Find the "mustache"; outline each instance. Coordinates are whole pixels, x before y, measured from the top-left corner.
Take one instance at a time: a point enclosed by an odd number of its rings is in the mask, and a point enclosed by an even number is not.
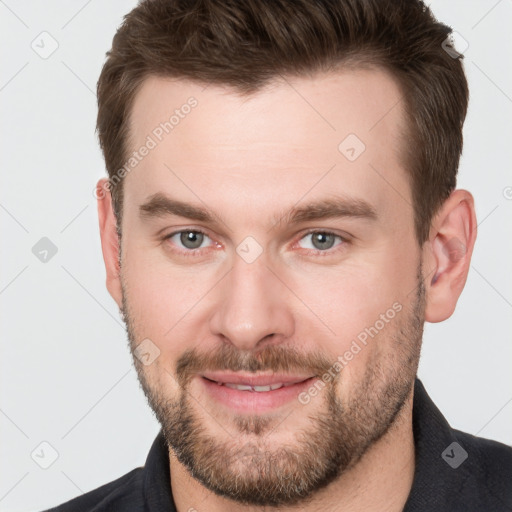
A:
[[[176,366],[176,372],[178,383],[184,388],[196,374],[207,371],[224,371],[253,373],[267,371],[286,373],[290,374],[299,373],[309,373],[319,377],[327,372],[331,368],[335,357],[331,360],[317,350],[306,354],[299,352],[295,347],[275,346],[270,345],[258,351],[241,351],[230,345],[224,344],[207,353],[201,353],[195,348],[186,350],[178,360]]]

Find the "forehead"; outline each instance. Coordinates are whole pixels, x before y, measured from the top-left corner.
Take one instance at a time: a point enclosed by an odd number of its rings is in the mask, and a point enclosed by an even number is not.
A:
[[[133,143],[139,141],[162,123],[168,122],[176,110],[190,110],[185,106],[191,97],[197,100],[197,108],[190,109],[194,116],[177,112],[178,118],[173,120],[173,137],[188,137],[192,129],[194,136],[200,138],[201,145],[236,142],[240,148],[244,143],[293,142],[304,144],[308,139],[313,143],[317,142],[311,135],[327,135],[326,143],[335,142],[349,129],[367,141],[371,138],[369,133],[379,126],[377,133],[402,124],[402,98],[397,81],[387,70],[374,68],[370,69],[349,69],[327,74],[318,74],[310,78],[280,77],[271,82],[262,89],[249,95],[243,95],[233,88],[184,80],[151,76],[144,81],[134,100],[130,120],[130,125]],[[180,123],[185,117],[191,117],[187,123]]]
[[[150,195],[166,190],[180,193],[192,201],[207,190],[210,201],[225,209],[233,198],[249,206],[250,202],[271,208],[273,203],[294,204],[307,194],[309,199],[335,190],[348,196],[363,197],[380,209],[386,209],[401,196],[410,205],[410,192],[407,174],[403,166],[400,151],[404,129],[403,98],[396,80],[386,71],[378,69],[357,69],[303,78],[282,77],[254,94],[243,96],[232,88],[177,79],[150,77],[143,84],[135,98],[130,119],[129,152],[151,146],[144,157],[137,161],[125,178],[125,205],[131,201],[140,204]]]

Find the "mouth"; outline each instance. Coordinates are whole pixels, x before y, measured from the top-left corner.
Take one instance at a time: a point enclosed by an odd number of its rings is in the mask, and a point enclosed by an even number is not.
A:
[[[220,386],[225,386],[231,389],[235,389],[241,391],[266,392],[273,391],[285,387],[293,386],[300,383],[310,379],[310,378],[303,379],[298,381],[285,383],[283,382],[279,382],[268,384],[256,385],[252,385],[248,383],[245,383],[221,382],[203,377],[207,380]]]
[[[205,373],[199,377],[209,396],[217,403],[221,404],[230,409],[239,412],[261,413],[268,412],[289,402],[297,399],[299,394],[310,386],[316,376],[306,375],[295,376],[287,375],[247,375],[232,373]]]

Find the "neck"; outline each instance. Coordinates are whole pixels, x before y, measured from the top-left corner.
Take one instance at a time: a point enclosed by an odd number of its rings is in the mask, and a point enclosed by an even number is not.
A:
[[[280,512],[315,512],[319,511],[326,512],[336,511],[353,512],[364,510],[368,512],[401,512],[408,498],[413,482],[415,466],[415,451],[412,424],[413,387],[408,399],[393,425],[381,439],[371,446],[354,467],[341,475],[338,479],[319,491],[306,502],[292,507],[279,507]],[[170,451],[171,488],[177,512],[199,512],[205,510],[212,512],[263,512],[264,508],[239,504],[211,492],[190,476],[187,470]]]

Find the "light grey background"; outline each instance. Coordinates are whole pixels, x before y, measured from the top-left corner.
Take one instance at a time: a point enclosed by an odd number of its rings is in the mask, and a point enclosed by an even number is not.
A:
[[[0,269],[1,353],[0,459],[1,463],[0,509],[7,512],[41,510],[100,486],[143,464],[159,428],[139,388],[118,310],[106,289],[93,187],[105,171],[94,131],[96,112],[95,86],[106,53],[122,17],[135,5],[135,1],[22,1],[0,0],[0,24],[2,60],[0,81],[1,153],[0,223],[3,235]],[[453,27],[469,44],[464,57],[471,92],[470,107],[465,127],[465,147],[460,169],[459,186],[470,190],[475,195],[479,232],[467,284],[454,315],[442,324],[427,324],[419,374],[432,398],[455,429],[512,444],[512,346],[510,339],[512,313],[512,176],[511,172],[512,68],[512,2],[508,0],[453,1],[436,0],[430,4],[438,18]],[[31,248],[44,236],[56,245],[58,252],[45,264],[35,257]],[[59,454],[49,469],[42,469],[31,457],[43,464],[51,462],[52,450],[40,442],[47,441]],[[31,46],[33,41],[39,52],[50,51],[53,38],[58,44],[57,50],[45,60]]]

